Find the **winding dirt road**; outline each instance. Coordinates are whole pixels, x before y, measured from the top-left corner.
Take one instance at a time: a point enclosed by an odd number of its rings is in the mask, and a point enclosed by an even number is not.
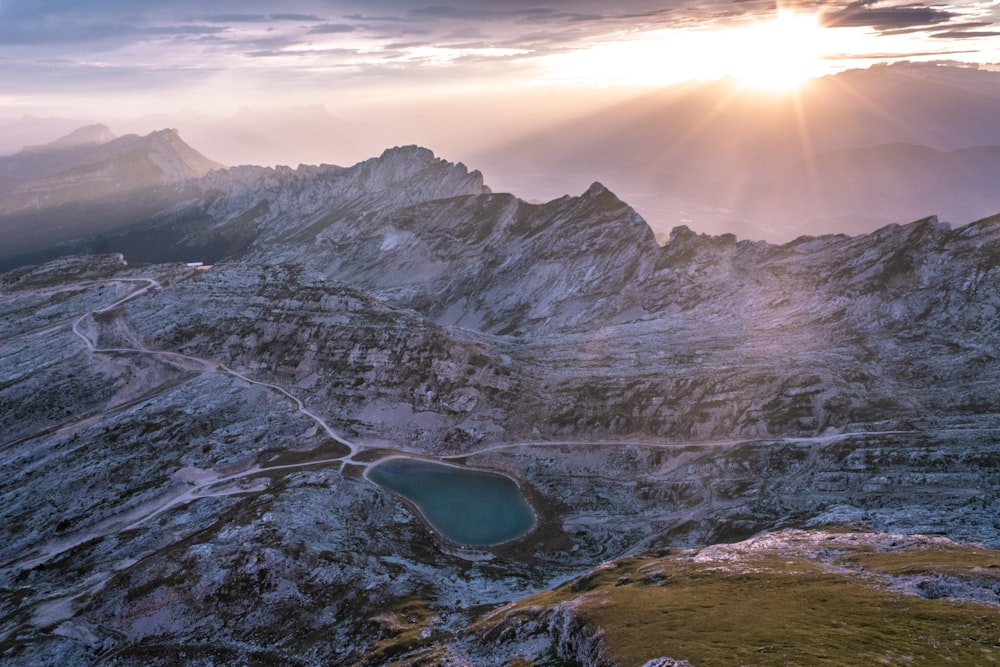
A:
[[[78,284],[73,287],[90,286],[97,284],[142,284],[141,288],[130,293],[108,305],[81,315],[73,322],[72,331],[85,345],[88,351],[97,354],[144,354],[170,361],[183,361],[201,368],[203,372],[221,373],[249,384],[261,386],[280,395],[292,403],[299,412],[311,420],[333,440],[348,449],[348,453],[327,459],[267,467],[256,465],[247,469],[229,474],[219,474],[213,471],[200,471],[198,475],[186,477],[190,486],[177,492],[166,494],[124,514],[109,518],[84,533],[47,543],[13,563],[24,569],[29,569],[52,559],[90,540],[135,528],[176,507],[201,498],[258,492],[268,487],[267,480],[260,480],[249,485],[237,483],[256,475],[279,471],[328,464],[340,464],[341,471],[363,448],[341,436],[321,417],[307,408],[301,400],[285,388],[278,385],[253,379],[214,360],[176,352],[150,349],[143,345],[135,347],[98,347],[96,340],[83,330],[83,323],[94,315],[110,311],[155,289],[162,289],[162,283],[152,278],[135,279],[115,279]],[[356,463],[367,468],[373,463]]]

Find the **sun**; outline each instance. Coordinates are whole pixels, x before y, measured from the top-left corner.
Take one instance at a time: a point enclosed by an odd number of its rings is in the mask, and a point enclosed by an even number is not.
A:
[[[767,18],[755,18],[724,26],[707,24],[686,29],[664,29],[644,32],[629,39],[598,43],[587,48],[542,59],[554,78],[596,85],[665,85],[685,81],[731,78],[750,88],[777,91],[793,90],[806,80],[832,73],[829,55],[838,51],[834,31],[821,25],[818,15],[813,13],[780,11]]]
[[[825,74],[826,65],[823,58],[827,51],[829,30],[822,28],[816,14],[782,12],[771,20],[754,22],[746,26],[719,31],[719,42],[722,46],[717,67],[749,87],[779,91],[795,89],[806,80]]]

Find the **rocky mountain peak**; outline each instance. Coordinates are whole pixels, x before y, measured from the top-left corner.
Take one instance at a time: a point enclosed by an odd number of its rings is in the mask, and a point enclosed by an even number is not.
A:
[[[668,243],[673,243],[696,237],[699,235],[698,234],[685,225],[679,225],[672,229],[669,235]]]
[[[590,196],[590,197],[603,195],[604,194],[610,192],[608,188],[601,183],[595,180],[588,188],[584,194],[584,196]]]
[[[578,199],[586,206],[599,210],[608,211],[615,211],[621,209],[627,209],[632,210],[630,206],[624,202],[605,186],[602,183],[594,181],[588,188]]]
[[[736,245],[737,237],[732,234],[725,234],[714,236],[695,232],[685,225],[680,225],[671,230],[668,241],[661,251],[661,262],[666,261],[687,261],[693,258],[697,254],[730,248]]]
[[[415,145],[407,145],[403,146],[397,146],[385,149],[378,158],[373,158],[381,161],[392,160],[397,160],[402,162],[413,161],[424,163],[433,161],[437,158],[431,150],[427,148]]]
[[[152,141],[163,141],[172,142],[181,141],[179,131],[175,128],[163,128],[165,129],[156,130],[147,135],[147,138]]]
[[[414,145],[392,147],[386,150],[378,157],[364,161],[351,168],[360,183],[364,183],[367,192],[393,189],[399,193],[419,194],[419,199],[443,198],[468,194],[477,195],[491,192],[483,183],[482,173],[475,171],[470,172],[464,164],[450,162],[436,157],[430,149]]]
[[[209,159],[183,141],[177,129],[167,128],[158,130],[138,139],[138,144],[148,151],[148,157],[161,171],[163,183],[170,183],[203,176],[212,170],[224,168],[224,165]]]
[[[729,245],[736,241],[736,237],[734,234],[730,234],[712,235],[696,232],[685,225],[680,225],[672,229],[669,238],[668,244],[698,243],[709,245]]]

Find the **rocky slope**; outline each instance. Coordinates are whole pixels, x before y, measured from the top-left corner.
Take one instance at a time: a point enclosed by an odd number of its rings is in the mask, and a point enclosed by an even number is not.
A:
[[[719,665],[719,657],[679,640],[627,655],[630,634],[595,609],[641,599],[656,614],[672,614],[666,582],[705,575],[716,594],[745,593],[748,575],[757,591],[792,586],[779,561],[795,561],[821,596],[849,586],[854,600],[898,604],[900,597],[869,585],[889,565],[855,561],[911,534],[932,533],[1000,548],[997,417],[995,406],[1000,219],[989,219],[953,230],[931,218],[857,237],[826,236],[773,245],[676,229],[662,249],[637,213],[598,183],[582,194],[538,205],[487,191],[479,173],[406,146],[351,167],[235,168],[165,188],[162,208],[104,241],[162,242],[149,252],[226,248],[232,258],[212,267],[126,263],[121,255],[68,258],[4,273],[0,287],[0,531],[0,655],[11,664],[391,664],[490,664],[567,659],[589,664],[637,664],[660,657]],[[406,505],[361,475],[372,462],[400,452],[501,471],[515,478],[538,514],[537,529],[521,540],[486,550],[464,550],[433,535]],[[783,527],[861,526],[873,533],[849,548],[838,535],[787,533],[731,549],[764,553],[767,567],[717,581],[701,557],[732,561],[726,548],[588,571],[609,558],[737,540]],[[992,552],[932,540],[914,542],[982,559],[980,573],[934,570],[927,580],[887,573],[881,584],[993,604]],[[950,624],[995,619],[995,607],[955,610],[939,602],[911,626],[943,647]],[[771,663],[809,661],[778,634],[753,646],[782,646]],[[489,611],[571,579],[577,582],[489,616]],[[993,649],[974,637],[952,656]],[[816,635],[815,651],[843,650],[831,637]],[[841,664],[902,656],[861,652]]]

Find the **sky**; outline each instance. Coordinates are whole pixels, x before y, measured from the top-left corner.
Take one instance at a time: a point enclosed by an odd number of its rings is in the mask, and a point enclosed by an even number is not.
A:
[[[0,116],[43,114],[86,116],[139,114],[186,108],[224,114],[246,106],[323,104],[338,111],[512,90],[600,90],[732,77],[761,88],[786,89],[807,78],[883,62],[940,60],[1000,68],[1000,1],[935,2],[862,0],[826,2],[800,0],[779,6],[757,0],[535,0],[504,2],[489,0],[288,0],[281,2],[254,0],[0,0]]]

